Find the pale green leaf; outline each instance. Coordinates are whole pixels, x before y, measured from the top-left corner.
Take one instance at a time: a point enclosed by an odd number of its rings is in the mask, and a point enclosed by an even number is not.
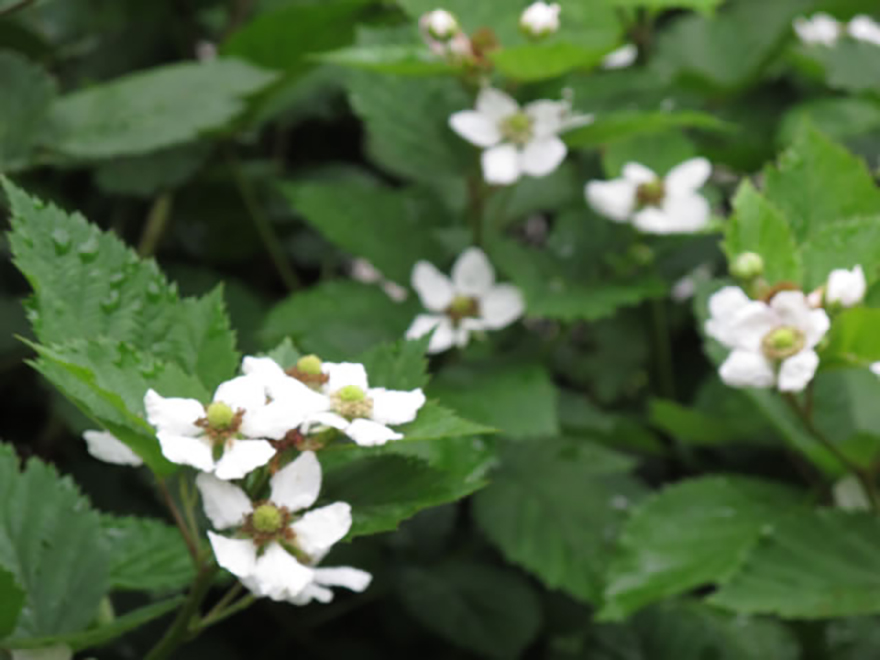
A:
[[[184,588],[192,581],[194,574],[192,559],[178,529],[155,519],[127,517],[116,517],[105,515],[102,519],[103,536],[112,558],[110,566],[110,582],[113,589],[158,592],[170,591]]]
[[[409,440],[429,440],[443,438],[493,434],[498,430],[490,426],[460,418],[456,413],[430,400],[422,408],[417,419],[411,423],[395,428]],[[463,414],[470,415],[470,411],[466,410]]]
[[[47,118],[49,107],[57,92],[55,83],[45,70],[13,51],[0,51],[0,87],[3,91],[4,101],[0,108],[0,172],[9,172],[29,166],[36,156],[36,143],[49,128]]]
[[[862,266],[869,286],[876,282],[880,276],[880,216],[856,218],[838,221],[821,228],[811,236],[803,247],[803,259],[806,270],[804,286],[808,290],[825,284],[833,269],[851,269],[858,264]]]
[[[880,360],[880,309],[856,307],[844,311],[834,319],[829,336],[829,343],[822,352],[823,364],[827,365],[840,364],[865,368],[871,364]]]
[[[498,71],[511,79],[526,82],[539,81],[557,77],[576,69],[583,69],[599,63],[605,54],[604,50],[590,50],[568,42],[558,41],[554,43],[540,44],[529,44],[508,48],[503,48],[490,53],[490,59]]]
[[[875,92],[880,90],[880,52],[875,44],[843,39],[832,48],[815,47],[805,50],[808,56],[820,64],[824,70],[826,81],[829,87],[850,92]]]
[[[4,639],[13,632],[25,602],[25,593],[16,581],[15,577],[12,573],[0,566],[0,640]]]

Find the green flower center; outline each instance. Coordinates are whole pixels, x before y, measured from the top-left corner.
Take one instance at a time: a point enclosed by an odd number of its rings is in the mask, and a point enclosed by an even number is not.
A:
[[[471,297],[458,295],[454,298],[446,310],[446,314],[455,322],[457,322],[464,318],[475,317],[479,315],[479,304],[477,300]]]
[[[658,178],[653,181],[642,184],[638,187],[636,192],[637,204],[640,209],[648,206],[659,206],[662,202],[665,196],[665,190],[663,181]]]
[[[336,412],[347,419],[364,418],[368,418],[372,412],[373,402],[359,386],[350,385],[339,389],[331,395],[331,401]]]
[[[533,135],[533,119],[523,112],[518,112],[502,120],[500,129],[503,137],[509,141],[520,145],[528,143],[531,139]]]
[[[322,372],[322,361],[315,355],[308,355],[299,359],[296,364],[296,369],[302,373],[311,376],[319,376]]]
[[[783,359],[796,354],[801,351],[805,344],[805,337],[803,333],[796,328],[786,326],[775,329],[766,335],[762,341],[762,347],[763,351],[768,358],[775,359]]]
[[[350,385],[344,387],[337,391],[337,396],[341,401],[346,403],[359,402],[364,400],[366,396],[364,391],[359,387],[354,385]]]
[[[275,534],[283,527],[283,517],[282,513],[277,507],[272,504],[264,504],[257,507],[254,511],[252,521],[254,529],[261,534]]]
[[[208,424],[212,429],[222,431],[230,429],[235,418],[235,413],[230,406],[222,402],[212,402],[207,409],[207,418]]]

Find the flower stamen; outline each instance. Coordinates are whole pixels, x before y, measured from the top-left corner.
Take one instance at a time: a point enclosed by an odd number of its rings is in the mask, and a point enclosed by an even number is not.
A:
[[[792,356],[798,353],[804,348],[806,341],[804,333],[796,327],[784,326],[775,329],[763,337],[762,342],[762,350],[767,357],[774,360],[781,360]]]
[[[527,114],[523,112],[518,112],[507,117],[501,122],[500,129],[502,135],[506,140],[518,145],[524,145],[531,141],[534,133],[533,129],[534,123],[533,119]]]
[[[641,184],[637,189],[636,196],[637,207],[640,209],[651,206],[656,207],[661,205],[665,196],[665,188],[664,183],[660,178],[653,181]]]
[[[373,400],[367,396],[363,389],[355,385],[349,385],[341,388],[331,395],[331,400],[334,410],[339,414],[348,419],[363,418],[368,418],[373,410]]]

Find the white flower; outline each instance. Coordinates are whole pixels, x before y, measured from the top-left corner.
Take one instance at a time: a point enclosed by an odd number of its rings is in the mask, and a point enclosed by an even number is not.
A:
[[[711,267],[707,264],[702,264],[680,279],[674,284],[671,290],[671,298],[677,302],[683,302],[691,298],[695,295],[698,283],[708,281],[711,277]]]
[[[274,475],[270,482],[270,495],[268,500],[254,504],[243,490],[232,484],[203,473],[198,476],[196,482],[202,496],[205,513],[217,530],[239,529],[237,537],[231,538],[212,532],[207,533],[219,565],[238,577],[253,594],[278,601],[294,599],[320,579],[311,565],[327,553],[333,545],[347,534],[351,526],[351,507],[347,503],[339,502],[300,514],[314,504],[320,492],[322,476],[319,462],[313,452],[303,452],[298,458]]]
[[[25,650],[11,650],[12,660],[72,660],[73,656],[71,649],[65,646],[55,646],[46,648]]]
[[[624,166],[621,178],[609,181],[591,181],[586,185],[585,194],[588,202],[595,211],[617,222],[630,222],[642,232],[661,234],[695,232],[705,228],[709,221],[711,210],[708,202],[698,191],[707,181],[711,173],[711,164],[705,158],[693,158],[676,166],[662,180],[651,170],[639,163],[628,163]]]
[[[843,32],[843,25],[825,12],[815,13],[812,18],[798,17],[793,22],[793,27],[801,42],[808,45],[834,46]]]
[[[125,444],[108,431],[88,430],[83,433],[83,437],[87,444],[88,452],[95,458],[108,463],[138,467],[143,465],[143,460]]]
[[[862,267],[858,265],[851,270],[840,269],[833,270],[829,276],[825,294],[825,302],[831,304],[838,304],[843,307],[852,307],[861,303],[865,296],[867,289],[866,279]]]
[[[866,15],[858,15],[851,20],[847,26],[847,33],[854,39],[875,45],[880,45],[880,23]]]
[[[873,373],[879,377],[880,377],[880,362],[874,362],[869,367],[872,372]]]
[[[458,22],[454,15],[447,11],[442,9],[437,9],[420,16],[419,25],[425,35],[433,39],[441,41],[446,41],[452,38],[461,30]]]
[[[476,109],[457,112],[450,117],[449,124],[456,133],[476,146],[484,148],[481,159],[484,178],[489,184],[506,185],[514,183],[523,175],[542,177],[548,175],[561,164],[567,153],[567,146],[557,135],[564,130],[592,122],[592,116],[572,116],[570,102],[542,100],[533,102],[521,108],[515,100],[500,90],[485,86],[476,99]]]
[[[824,310],[811,308],[801,291],[780,291],[768,303],[750,300],[739,287],[725,287],[711,297],[709,302],[710,318],[705,325],[707,334],[733,350],[718,371],[724,383],[734,387],[777,388],[784,392],[802,391],[812,379],[819,364],[819,358],[814,349],[830,328],[830,319]]]
[[[602,68],[608,70],[613,70],[626,68],[634,64],[638,56],[638,48],[633,44],[629,43],[611,52],[604,57],[601,64]]]
[[[510,284],[495,284],[495,273],[484,252],[478,248],[471,247],[462,253],[452,268],[451,279],[443,274],[429,262],[419,261],[413,269],[411,281],[423,304],[431,313],[417,315],[406,334],[408,339],[419,338],[434,330],[428,349],[429,353],[440,353],[454,346],[464,347],[468,342],[471,333],[486,330],[496,330],[506,327],[521,317],[526,307],[520,289]]]
[[[559,30],[560,24],[559,15],[561,11],[560,5],[556,3],[551,4],[541,1],[533,3],[522,12],[520,19],[520,27],[527,34],[533,37],[542,37],[554,33]]]
[[[289,431],[298,427],[313,409],[309,407],[314,395],[306,386],[292,379],[285,387],[277,387],[256,376],[241,376],[221,384],[216,391],[211,404],[206,406],[194,399],[164,398],[151,389],[144,398],[149,422],[157,429],[157,435],[164,457],[175,463],[192,466],[202,471],[214,473],[221,479],[240,479],[253,470],[266,464],[276,453],[269,440],[280,440]]]

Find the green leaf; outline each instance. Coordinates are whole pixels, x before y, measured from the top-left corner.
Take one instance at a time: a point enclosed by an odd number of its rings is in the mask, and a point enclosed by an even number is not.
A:
[[[398,432],[403,433],[406,440],[429,440],[443,438],[480,435],[497,433],[497,429],[460,418],[457,414],[433,401],[428,401],[419,412],[418,418],[411,423],[397,427]]]
[[[643,487],[624,473],[632,463],[608,449],[582,442],[537,441],[507,446],[502,455],[501,466],[494,476],[491,485],[475,497],[473,513],[480,528],[507,559],[534,574],[550,589],[560,589],[576,597],[595,602],[601,595],[603,576],[613,553],[613,541],[631,503],[643,496]]]
[[[774,524],[732,578],[708,599],[710,603],[739,612],[775,614],[784,618],[826,618],[880,613],[880,558],[875,550],[880,542],[880,521],[872,514],[854,514],[836,510],[824,510],[793,515]]]
[[[424,204],[419,203],[424,197],[353,180],[346,182],[315,182],[283,185],[282,190],[294,209],[331,242],[349,253],[366,258],[387,278],[400,284],[408,283],[414,264],[421,259],[439,263],[445,255],[425,226],[426,216]]]
[[[35,459],[28,462],[23,472],[19,472],[18,460],[10,445],[0,445],[0,566],[10,572],[27,596],[13,635],[15,639],[47,636],[81,631],[90,623],[109,587],[108,574],[109,555],[101,540],[100,519],[69,479],[59,477],[52,468]]]
[[[673,9],[689,9],[706,13],[712,13],[718,6],[722,4],[723,0],[606,0],[607,3],[615,7],[626,8],[645,8],[657,11]]]
[[[432,53],[422,42],[418,44],[378,44],[366,46],[355,46],[325,53],[314,58],[321,62],[381,73],[403,76],[420,76],[451,75],[457,73],[458,69]]]
[[[875,45],[851,40],[843,39],[832,48],[817,47],[803,50],[806,54],[824,69],[826,81],[829,87],[850,92],[876,92],[880,87],[880,53]]]
[[[129,195],[144,198],[151,198],[162,192],[176,188],[191,178],[204,164],[210,155],[209,145],[202,143],[194,143],[137,156],[114,159],[100,164],[95,172],[96,182],[103,192],[116,195]]]
[[[428,569],[411,567],[403,569],[398,579],[397,588],[402,604],[406,611],[430,631],[454,645],[473,651],[481,656],[502,660],[519,657],[538,634],[542,616],[540,603],[534,590],[517,572],[476,563],[450,561]]]
[[[314,353],[326,360],[346,360],[380,343],[392,341],[402,337],[415,316],[415,311],[410,306],[394,302],[378,287],[351,281],[326,281],[304,292],[294,294],[277,305],[268,313],[262,333],[265,344],[273,345],[289,336],[305,353]]]
[[[537,365],[522,364],[514,366],[496,366],[478,365],[446,369],[439,374],[428,389],[429,396],[438,398],[443,404],[480,423],[500,429],[507,435],[518,438],[557,435],[559,431],[556,390],[546,370]]]
[[[36,143],[49,128],[46,123],[49,107],[57,92],[54,80],[40,67],[15,52],[0,51],[0,89],[4,90],[5,101],[0,109],[0,172],[9,172],[29,166],[35,158]]]
[[[583,69],[598,64],[606,53],[603,49],[590,50],[565,41],[545,44],[529,44],[508,48],[503,48],[490,53],[489,57],[499,72],[515,81],[532,82],[554,78],[576,69]]]
[[[568,145],[574,148],[593,147],[618,140],[665,133],[678,128],[695,128],[715,132],[731,132],[735,130],[735,126],[706,113],[696,111],[654,112],[627,111],[606,115],[600,115],[594,123],[564,133],[563,138]]]
[[[326,502],[343,501],[352,504],[353,525],[348,538],[394,530],[403,521],[423,509],[458,500],[481,488],[486,483],[481,479],[466,480],[460,473],[443,471],[429,467],[423,460],[397,455],[371,455],[363,450],[354,448],[321,452],[320,459],[325,472],[321,499]]]
[[[650,417],[651,423],[679,441],[693,445],[715,446],[739,442],[747,442],[750,438],[742,436],[741,429],[731,425],[730,420],[715,417],[694,408],[681,405],[671,400],[652,399],[650,403]]]
[[[752,550],[762,534],[798,501],[798,493],[780,485],[742,477],[719,477],[693,479],[668,487],[641,505],[627,522],[619,538],[618,551],[609,569],[601,618],[608,620],[619,620],[648,604],[706,585],[723,583],[732,575]]]
[[[15,628],[25,602],[25,593],[16,581],[15,576],[0,566],[0,640],[9,636]]]
[[[795,140],[801,126],[806,121],[810,122],[824,134],[835,140],[857,137],[880,129],[880,102],[870,98],[841,97],[812,99],[794,106],[783,116],[778,132],[778,142],[787,146]]]
[[[158,592],[163,592],[181,589],[191,583],[194,575],[192,560],[180,533],[176,528],[154,519],[106,516],[102,518],[103,535],[112,558],[110,566],[110,582],[113,589]]]
[[[880,278],[880,217],[875,216],[868,218],[859,218],[837,221],[818,230],[803,247],[803,258],[806,269],[805,289],[811,289],[825,284],[831,271],[837,269],[850,269],[856,265],[862,265],[869,286]]]
[[[192,141],[208,131],[216,131],[224,128],[245,110],[245,97],[260,91],[276,79],[275,74],[234,59],[223,59],[210,62],[178,63],[128,75],[113,81],[77,91],[62,97],[53,104],[49,118],[57,128],[57,137],[46,145],[66,156],[88,159],[142,154]]]
[[[880,193],[864,162],[805,123],[791,146],[780,158],[777,166],[765,169],[765,194],[769,201],[782,210],[791,223],[796,239],[802,241],[824,229],[841,221],[855,217],[880,214]]]
[[[880,360],[880,309],[875,309],[856,307],[842,312],[835,318],[830,330],[828,346],[823,350],[822,359],[824,367],[836,364],[865,367]]]
[[[239,57],[265,68],[283,70],[289,75],[301,73],[310,66],[309,58],[311,54],[334,49],[351,42],[354,35],[355,20],[369,2],[365,0],[341,0],[329,3],[284,6],[261,13],[230,37],[222,49],[223,54]]]
[[[803,270],[799,251],[793,237],[791,228],[787,219],[782,213],[757,192],[750,182],[746,180],[740,185],[733,203],[735,212],[731,220],[727,225],[724,247],[729,260],[732,264],[739,255],[746,252],[758,253],[764,260],[764,277],[772,284],[787,282],[798,284],[803,281]]]
[[[426,351],[430,338],[426,337],[416,340],[399,340],[393,343],[377,345],[358,357],[356,361],[363,364],[369,376],[371,387],[382,387],[395,390],[409,390],[426,387],[429,378]]]

